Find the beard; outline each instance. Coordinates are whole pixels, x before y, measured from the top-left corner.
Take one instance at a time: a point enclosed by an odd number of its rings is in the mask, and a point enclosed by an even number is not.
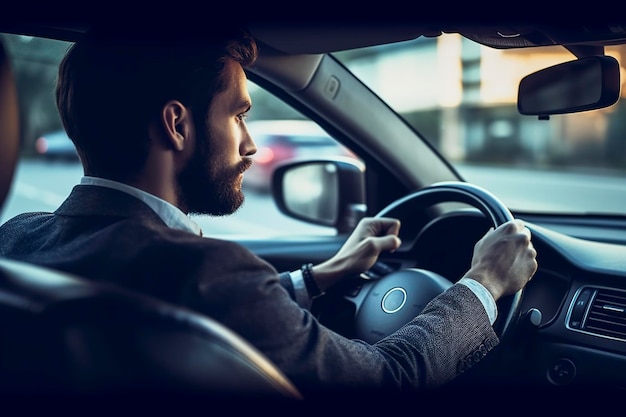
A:
[[[243,203],[245,198],[241,186],[241,174],[249,168],[253,161],[245,159],[235,166],[228,166],[216,156],[220,152],[214,152],[211,145],[212,141],[209,135],[203,132],[198,135],[196,147],[191,157],[181,172],[178,177],[178,190],[181,207],[186,207],[188,214],[220,216],[229,215],[237,211]]]

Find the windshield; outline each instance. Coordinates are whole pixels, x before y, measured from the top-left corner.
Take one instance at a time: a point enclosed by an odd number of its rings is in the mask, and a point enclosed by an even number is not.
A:
[[[399,44],[367,48],[334,54],[343,63],[401,115],[453,165],[464,179],[486,188],[500,197],[513,211],[533,213],[578,213],[626,214],[626,107],[622,101],[606,109],[566,115],[555,115],[546,120],[520,115],[516,106],[518,84],[522,77],[536,70],[574,59],[574,55],[561,47],[528,48],[524,50],[499,50],[483,47],[456,34],[445,34],[437,38],[423,38]],[[625,52],[623,47],[607,47],[605,53],[620,61]]]

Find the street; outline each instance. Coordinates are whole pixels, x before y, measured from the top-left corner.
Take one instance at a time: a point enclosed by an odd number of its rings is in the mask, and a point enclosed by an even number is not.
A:
[[[75,184],[79,182],[82,175],[82,167],[79,162],[50,162],[42,160],[22,160],[17,170],[9,199],[0,217],[0,223],[17,214],[27,211],[53,211],[59,206]],[[235,235],[242,236],[281,236],[302,233],[321,234],[325,235],[334,234],[334,230],[326,227],[318,227],[288,218],[279,212],[270,196],[246,191],[246,199],[244,205],[233,215],[224,217],[194,216],[194,220],[200,225],[205,236]]]
[[[459,166],[459,171],[466,180],[486,188],[498,197],[513,210],[579,213],[584,212],[609,213],[626,213],[626,182],[623,177],[575,174],[529,170]],[[22,160],[16,172],[9,201],[0,218],[1,222],[23,211],[54,211],[82,176],[82,166],[77,162],[49,162],[42,160]],[[234,215],[218,218],[203,216],[194,216],[194,220],[202,227],[205,236],[222,237],[273,237],[303,234],[325,235],[334,234],[333,229],[314,226],[288,218],[280,213],[269,195],[247,191],[244,205]]]

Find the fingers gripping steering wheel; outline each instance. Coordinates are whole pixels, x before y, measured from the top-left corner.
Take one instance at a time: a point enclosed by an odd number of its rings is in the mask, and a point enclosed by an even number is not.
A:
[[[346,296],[356,306],[355,321],[355,337],[373,343],[392,333],[418,315],[430,300],[454,284],[451,281],[432,271],[414,268],[408,268],[389,273],[380,279],[363,280],[363,285],[357,296]],[[401,205],[409,204],[413,207],[425,208],[439,203],[456,202],[468,204],[480,210],[490,221],[494,228],[514,218],[508,209],[498,198],[478,186],[463,182],[442,182],[430,186],[397,200],[379,212],[375,217],[386,217]],[[498,301],[498,318],[494,324],[494,329],[502,341],[508,337],[519,317],[519,306],[523,289]]]

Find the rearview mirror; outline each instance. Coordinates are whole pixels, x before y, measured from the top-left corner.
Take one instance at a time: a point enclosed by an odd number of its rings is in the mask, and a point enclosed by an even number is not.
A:
[[[547,119],[550,115],[580,112],[608,107],[618,101],[620,93],[620,78],[619,63],[615,58],[608,56],[590,56],[559,64],[528,75],[520,81],[518,93],[518,112],[523,115],[534,115]]]

